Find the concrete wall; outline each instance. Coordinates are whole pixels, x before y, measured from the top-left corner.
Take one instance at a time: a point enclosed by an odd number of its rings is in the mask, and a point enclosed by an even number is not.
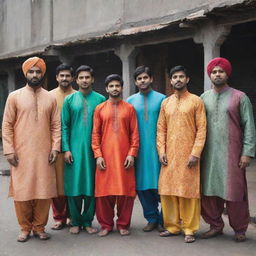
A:
[[[14,56],[18,53],[23,53],[40,50],[47,46],[57,42],[65,42],[71,39],[74,40],[81,38],[85,39],[91,36],[103,35],[104,33],[116,31],[128,27],[154,23],[158,21],[171,21],[179,16],[185,16],[199,8],[210,3],[225,2],[232,2],[228,1],[194,0],[193,1],[183,0],[93,0],[0,0],[0,30],[1,34],[0,41],[0,58],[4,56]]]

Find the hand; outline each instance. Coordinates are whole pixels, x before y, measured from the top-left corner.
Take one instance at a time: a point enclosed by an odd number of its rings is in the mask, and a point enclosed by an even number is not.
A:
[[[133,166],[134,164],[134,157],[133,156],[129,156],[129,154],[126,158],[125,163],[124,161],[124,165],[125,169],[127,169]]]
[[[247,156],[241,156],[239,164],[239,166],[242,170],[243,169],[249,166],[251,161],[251,157]]]
[[[97,167],[101,170],[105,170],[106,168],[106,166],[105,161],[103,157],[98,157],[96,161]]]
[[[199,161],[199,158],[191,155],[190,156],[187,164],[188,168],[192,168],[192,167],[196,166]]]
[[[162,165],[167,166],[168,163],[166,153],[161,154],[159,155],[159,159]]]
[[[58,151],[54,150],[53,149],[50,153],[48,161],[50,165],[51,165],[56,162],[58,155]]]
[[[17,153],[14,153],[6,155],[6,158],[10,165],[13,165],[11,166],[17,167],[18,165],[19,160],[17,155],[15,154]]]
[[[64,154],[64,161],[69,164],[72,164],[73,163],[73,159],[72,154],[70,151],[66,151]]]

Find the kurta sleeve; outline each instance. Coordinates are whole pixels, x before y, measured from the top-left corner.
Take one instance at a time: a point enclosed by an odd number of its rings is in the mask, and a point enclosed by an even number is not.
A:
[[[62,150],[63,152],[70,151],[70,134],[71,118],[68,98],[67,97],[64,101],[61,114],[61,124],[62,146]]]
[[[54,99],[52,111],[51,116],[51,128],[52,146],[52,150],[55,150],[59,152],[61,151],[61,129],[60,116],[57,104],[57,101]]]
[[[165,110],[166,100],[164,100],[161,105],[160,113],[159,116],[157,124],[157,148],[159,156],[161,154],[162,154],[166,153],[166,149],[167,131],[167,125],[166,121]]]
[[[9,95],[6,102],[3,118],[2,127],[2,131],[3,147],[4,155],[15,153],[14,142],[14,127],[16,120],[16,111],[17,111],[16,107],[16,103],[14,95]]]
[[[102,121],[100,117],[100,108],[96,107],[94,114],[93,121],[92,141],[92,147],[94,154],[94,156],[95,158],[102,157],[101,145],[102,131]]]
[[[138,152],[139,146],[139,137],[138,126],[136,114],[134,107],[132,107],[131,112],[130,127],[130,148],[128,152],[128,155],[136,157]]]
[[[241,122],[243,129],[244,136],[243,137],[243,144],[242,155],[247,156],[254,157],[255,155],[255,148],[256,136],[254,120],[252,105],[248,97],[248,96],[245,95],[241,98],[240,103],[240,110]]]
[[[204,104],[202,100],[200,98],[199,100],[196,105],[197,105],[195,113],[196,131],[196,136],[194,144],[192,150],[191,155],[200,158],[205,142],[206,138],[206,116]]]

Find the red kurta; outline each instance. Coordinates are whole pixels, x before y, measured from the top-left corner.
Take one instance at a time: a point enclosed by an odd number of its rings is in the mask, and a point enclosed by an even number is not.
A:
[[[133,197],[136,195],[135,186],[135,178],[134,167],[127,169],[124,168],[124,164],[125,160],[128,155],[135,156],[137,155],[139,144],[139,138],[136,115],[135,111],[132,105],[121,100],[117,103],[114,103],[109,100],[96,107],[94,115],[94,124],[92,136],[92,146],[95,158],[102,156],[105,160],[106,166],[105,170],[96,169],[95,188],[95,197],[98,197],[114,195],[124,195]]]

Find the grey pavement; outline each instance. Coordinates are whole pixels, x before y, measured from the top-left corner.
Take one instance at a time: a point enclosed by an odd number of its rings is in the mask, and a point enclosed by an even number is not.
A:
[[[54,231],[49,228],[53,223],[51,215],[46,230],[51,234],[52,238],[47,241],[41,241],[35,238],[31,238],[27,243],[18,243],[16,240],[19,230],[13,206],[13,200],[8,197],[9,176],[0,176],[0,256],[21,256],[25,255],[50,256],[79,256],[83,255],[94,256],[100,255],[103,256],[114,255],[131,256],[171,255],[210,256],[239,256],[243,255],[250,256],[256,256],[256,226],[250,224],[248,229],[247,236],[248,240],[243,243],[235,243],[233,240],[233,233],[230,227],[226,216],[223,217],[226,224],[224,231],[224,235],[208,240],[202,240],[198,238],[196,242],[192,244],[185,244],[183,240],[183,236],[161,238],[156,230],[147,234],[141,230],[146,223],[142,214],[142,210],[138,200],[136,200],[132,219],[131,230],[131,235],[126,237],[122,237],[115,231],[108,236],[103,238],[97,237],[97,235],[90,235],[83,231],[78,235],[70,235],[67,228],[60,231]],[[247,171],[251,215],[256,215],[256,161]],[[202,220],[199,234],[207,230],[207,226]],[[99,227],[98,223],[94,219],[94,226]],[[3,163],[3,158],[0,161],[0,170]]]

